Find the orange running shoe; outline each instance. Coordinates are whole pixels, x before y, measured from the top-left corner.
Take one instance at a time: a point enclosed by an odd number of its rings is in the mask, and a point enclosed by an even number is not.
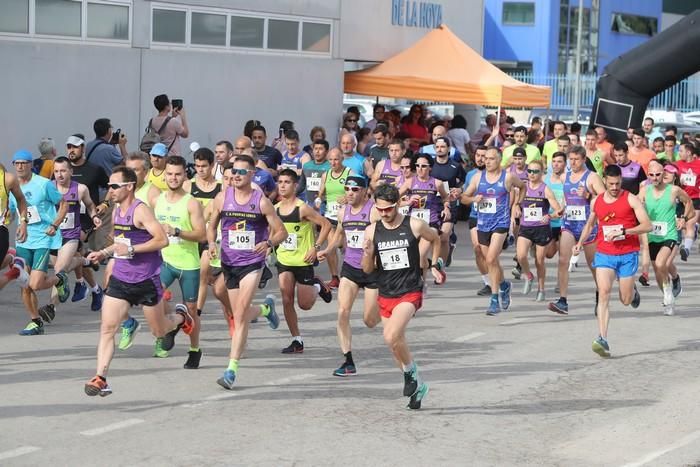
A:
[[[104,379],[96,375],[95,377],[85,384],[84,388],[85,392],[88,396],[95,396],[99,395],[103,397],[110,395],[112,392],[112,390]]]

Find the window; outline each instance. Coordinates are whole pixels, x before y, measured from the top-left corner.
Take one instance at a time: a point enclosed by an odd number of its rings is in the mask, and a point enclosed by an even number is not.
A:
[[[330,24],[303,22],[302,39],[302,50],[316,52],[330,52]]]
[[[36,33],[50,35],[81,37],[81,16],[82,2],[71,0],[36,0],[35,13],[36,17],[35,22]]]
[[[227,18],[225,15],[198,13],[193,11],[191,22],[191,43],[201,45],[226,46],[226,24]]]
[[[176,43],[185,44],[186,40],[186,26],[187,16],[186,11],[155,9],[153,11],[153,41],[157,42]]]
[[[4,32],[19,33],[29,33],[29,0],[4,0],[0,17],[0,31]]]
[[[92,38],[125,40],[129,40],[129,7],[127,6],[93,3],[88,3],[87,14],[87,37]]]
[[[268,22],[268,38],[267,47],[271,49],[292,50],[298,50],[298,44],[299,22],[293,21],[270,19]]]
[[[231,16],[230,46],[236,47],[262,48],[264,36],[264,18],[257,18],[237,16]]]
[[[527,25],[534,25],[535,21],[535,3],[515,2],[506,2],[503,5],[502,24]]]
[[[613,13],[612,18],[612,25],[611,30],[615,32],[630,34],[636,34],[650,36],[655,35],[658,31],[658,22],[657,18],[640,16],[636,15],[617,13]]]
[[[571,6],[568,0],[560,0],[560,21],[558,55],[558,72],[563,74],[576,73],[576,53],[579,10],[575,1]],[[599,33],[599,0],[591,0],[591,8],[584,8],[582,17],[581,56],[581,63],[580,72],[585,73],[597,73]]]

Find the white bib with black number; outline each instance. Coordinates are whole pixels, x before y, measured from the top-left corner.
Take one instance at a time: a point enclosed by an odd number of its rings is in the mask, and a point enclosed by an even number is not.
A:
[[[602,227],[603,231],[604,239],[608,240],[607,239],[609,234],[610,234],[616,231],[620,231],[621,230],[623,226],[618,224],[619,225],[607,225]],[[623,233],[612,238],[610,241],[617,241],[624,240],[626,237]]]
[[[347,245],[349,248],[362,249],[364,245],[364,237],[365,231],[347,231],[346,234]]]
[[[389,250],[380,251],[379,254],[383,270],[388,271],[403,269],[409,268],[409,264],[407,248],[403,247]]]
[[[339,203],[335,202],[328,202],[326,206],[326,210],[325,217],[332,220],[337,220],[338,217]]]
[[[117,244],[123,244],[127,246],[131,246],[131,241],[129,238],[125,237],[121,237],[117,236],[119,237],[114,237],[114,243]],[[114,258],[121,259],[129,259],[128,255],[120,255],[114,254]]]
[[[430,210],[428,209],[414,209],[412,210],[411,211],[411,217],[422,220],[426,222],[429,222],[430,218]]]
[[[41,222],[41,220],[40,215],[36,206],[30,206],[27,206],[27,216],[28,224],[33,224]]]
[[[255,231],[244,231],[229,231],[228,236],[228,247],[234,250],[249,251],[253,251],[255,244]]]
[[[63,230],[72,229],[75,227],[75,213],[71,212],[70,212],[68,213],[67,213],[60,225],[59,228]]]
[[[478,205],[478,212],[486,214],[495,214],[497,211],[496,207],[497,203],[496,198],[483,198]]]
[[[687,186],[693,186],[693,188],[696,184],[697,176],[693,173],[683,173],[682,175],[681,173],[680,181],[682,185]]]
[[[542,207],[527,207],[523,209],[524,220],[528,222],[541,222],[543,219]]]
[[[297,234],[295,233],[289,233],[287,237],[280,246],[285,250],[292,251],[298,250],[297,249]]]
[[[399,213],[403,215],[408,215],[410,208],[409,204],[404,206],[400,206],[398,209]]]
[[[321,178],[319,177],[312,177],[306,179],[306,187],[307,191],[315,192],[319,192],[320,191],[321,183]]]
[[[568,221],[586,221],[585,206],[577,206],[566,206],[566,217]]]
[[[650,233],[657,236],[666,236],[668,232],[668,224],[665,222],[653,221],[652,224],[652,229]]]

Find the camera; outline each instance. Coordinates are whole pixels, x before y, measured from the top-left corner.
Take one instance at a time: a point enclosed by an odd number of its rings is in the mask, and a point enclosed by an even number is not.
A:
[[[171,102],[172,108],[174,109],[181,110],[183,106],[183,100],[181,99],[173,99]]]
[[[110,144],[118,144],[120,139],[121,131],[121,129],[118,129],[114,132],[113,133],[110,142]]]

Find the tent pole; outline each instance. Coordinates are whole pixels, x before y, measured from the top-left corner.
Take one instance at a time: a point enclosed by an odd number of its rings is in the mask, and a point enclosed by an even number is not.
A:
[[[497,110],[497,115],[496,128],[498,128],[498,133],[496,138],[494,141],[495,146],[498,147],[499,140],[500,134],[500,116],[501,104],[499,103]]]

